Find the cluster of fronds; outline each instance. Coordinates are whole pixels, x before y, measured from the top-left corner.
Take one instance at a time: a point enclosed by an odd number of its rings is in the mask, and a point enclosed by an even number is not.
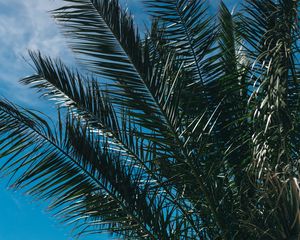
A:
[[[59,60],[53,60],[37,52],[29,52],[35,67],[35,74],[20,81],[24,84],[31,86],[43,96],[56,102],[61,112],[54,127],[38,113],[21,108],[5,100],[0,100],[0,153],[2,174],[11,175],[14,188],[25,188],[27,192],[37,198],[49,201],[51,210],[64,221],[73,224],[77,235],[110,231],[115,236],[131,239],[298,239],[300,235],[299,156],[300,120],[299,21],[299,0],[245,0],[237,14],[231,13],[222,1],[219,7],[219,15],[212,17],[206,0],[144,0],[153,21],[150,29],[142,38],[138,33],[131,15],[120,7],[118,0],[64,0],[66,5],[52,12],[54,18],[59,22],[72,49],[78,57],[78,62],[85,72],[69,68]]]

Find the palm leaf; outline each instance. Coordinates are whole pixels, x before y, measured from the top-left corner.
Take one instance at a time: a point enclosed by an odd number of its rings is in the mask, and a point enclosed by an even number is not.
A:
[[[253,84],[251,90],[252,94],[249,101],[249,105],[252,110],[253,132],[252,142],[253,146],[253,159],[248,171],[257,191],[250,197],[250,202],[253,213],[250,223],[269,237],[277,238],[280,234],[283,239],[294,234],[292,229],[287,230],[282,224],[284,217],[275,216],[273,221],[265,213],[269,211],[276,215],[280,211],[280,206],[273,207],[275,199],[286,198],[289,193],[283,190],[282,196],[278,196],[278,189],[270,186],[270,178],[278,178],[278,185],[290,179],[290,174],[294,175],[298,168],[297,160],[292,152],[298,141],[294,142],[298,134],[290,129],[298,129],[298,122],[294,116],[298,110],[298,97],[297,69],[297,39],[300,33],[297,26],[298,12],[299,7],[297,1],[270,1],[248,0],[244,6],[246,14],[240,17],[239,32],[245,42],[246,53],[252,65],[248,78]],[[264,214],[256,214],[254,206],[262,210]],[[261,196],[261,189],[268,193]],[[260,199],[258,205],[256,199]]]
[[[198,233],[196,225],[200,223],[194,215],[193,219],[188,211],[189,208],[184,200],[177,201],[175,191],[170,185],[157,171],[156,163],[158,159],[156,152],[158,147],[153,148],[153,143],[148,143],[148,135],[145,140],[145,134],[140,134],[136,129],[135,124],[132,124],[130,119],[125,112],[121,114],[116,114],[108,98],[103,94],[95,80],[90,79],[86,79],[77,72],[73,72],[59,61],[53,62],[51,59],[42,57],[39,53],[35,53],[31,52],[30,55],[35,65],[37,74],[20,80],[24,84],[28,84],[32,87],[41,91],[43,96],[56,100],[60,106],[66,107],[71,111],[72,115],[79,116],[79,119],[83,120],[93,132],[99,133],[109,139],[110,149],[122,153],[123,158],[130,159],[130,166],[133,167],[143,169],[146,180],[148,174],[156,184],[152,184],[151,188],[158,188],[157,194],[159,194],[160,188],[167,194],[169,199],[190,223],[192,228]],[[168,201],[164,204],[167,205]]]
[[[175,48],[180,55],[183,56],[185,63],[185,69],[191,71],[193,75],[193,83],[199,82],[203,85],[205,83],[205,79],[203,79],[201,62],[208,53],[208,51],[213,42],[213,32],[211,26],[211,18],[207,16],[207,10],[205,6],[205,1],[169,0],[156,1],[144,0],[145,4],[149,7],[151,14],[156,18],[160,19],[166,27],[165,28],[165,36],[168,40],[168,44]]]
[[[151,208],[155,206],[146,200],[147,184],[143,189],[138,185],[140,175],[133,172],[132,168],[124,167],[116,153],[107,152],[106,148],[84,128],[73,123],[67,122],[65,132],[61,133],[64,137],[62,141],[53,133],[47,122],[32,112],[18,109],[8,102],[1,101],[1,158],[8,158],[6,162],[2,164],[2,171],[16,175],[13,186],[17,188],[27,188],[28,193],[40,199],[51,200],[50,208],[56,208],[59,216],[68,221],[78,222],[81,227],[76,229],[77,233],[94,230],[100,231],[102,227],[106,228],[110,225],[114,232],[140,238],[148,237],[152,240],[156,238],[152,228],[153,221],[165,221],[160,217],[152,215]],[[147,227],[147,222],[140,222],[146,220],[152,223]],[[158,214],[162,214],[161,209],[156,209]],[[160,223],[154,223],[158,228]]]
[[[180,135],[186,129],[180,126],[181,118],[178,112],[181,96],[174,90],[181,90],[180,84],[173,85],[178,79],[187,87],[188,82],[182,82],[185,78],[180,76],[182,60],[175,57],[175,62],[170,65],[169,61],[161,63],[163,57],[153,62],[149,58],[152,54],[145,52],[142,59],[139,53],[148,48],[145,44],[142,48],[142,43],[135,44],[137,38],[132,24],[122,24],[132,22],[129,15],[121,11],[117,1],[93,1],[66,1],[72,4],[54,11],[54,17],[63,24],[66,34],[73,39],[73,49],[86,57],[82,60],[88,65],[92,66],[91,70],[114,81],[108,90],[111,99],[113,99],[113,104],[117,104],[130,110],[130,115],[134,117],[134,122],[153,133],[149,135],[144,132],[142,137],[155,142],[158,162],[169,161],[166,166],[176,165],[186,169],[183,173],[183,181],[174,181],[178,189],[186,182],[191,183],[190,172],[196,181],[198,187],[193,189],[194,193],[191,198],[195,202],[204,200],[197,192],[203,192],[205,200],[214,216],[221,222],[221,218],[216,209],[216,200],[210,197],[210,193],[202,177],[203,173],[200,166],[198,156],[191,156],[194,150],[187,147],[186,143],[181,140]],[[170,70],[175,74],[170,84],[166,84],[168,74],[164,74]],[[112,57],[107,65],[106,48]],[[208,31],[206,20],[200,27]],[[210,46],[211,40],[202,47],[202,51]],[[190,119],[187,122],[188,126],[195,119]],[[120,57],[116,61],[116,65],[113,64],[116,56]],[[117,23],[112,20],[115,13],[118,13],[114,19]],[[214,123],[213,119],[209,117],[208,121]],[[118,63],[126,61],[124,66]],[[131,45],[128,51],[128,41]],[[105,48],[109,45],[116,47]],[[203,126],[210,126],[209,122]],[[134,55],[131,51],[137,51]],[[146,66],[148,70],[143,72]],[[122,32],[119,27],[122,26]],[[202,211],[207,215],[206,211]]]
[[[218,18],[211,17],[205,0],[144,0],[153,18],[151,29],[141,38],[130,14],[121,8],[118,0],[65,0],[66,5],[51,12],[59,23],[84,70],[70,69],[59,60],[53,60],[38,53],[30,52],[35,74],[20,81],[24,84],[31,86],[44,97],[55,101],[59,108],[57,126],[50,125],[41,114],[18,107],[4,100],[0,101],[0,152],[2,173],[10,175],[13,187],[26,189],[29,194],[49,202],[51,210],[64,221],[74,224],[74,232],[80,235],[107,231],[126,239],[245,239],[296,239],[299,235],[299,133],[299,29],[298,22],[299,2],[292,0],[246,0],[239,14],[232,13],[221,1]]]

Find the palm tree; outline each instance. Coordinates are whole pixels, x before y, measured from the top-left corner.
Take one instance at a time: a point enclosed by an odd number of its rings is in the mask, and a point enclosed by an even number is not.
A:
[[[144,35],[139,34],[131,15],[120,7],[118,0],[65,0],[65,6],[52,11],[54,18],[59,22],[72,49],[77,57],[80,70],[68,67],[59,60],[54,60],[37,52],[29,52],[35,71],[34,75],[22,79],[21,83],[36,89],[42,96],[57,102],[58,116],[54,124],[40,113],[17,106],[7,100],[0,100],[0,152],[2,173],[11,177],[12,187],[26,190],[29,195],[48,201],[50,210],[64,222],[73,224],[75,235],[94,234],[109,231],[116,237],[128,239],[300,239],[299,150],[300,127],[299,14],[299,0],[245,0],[237,13],[231,13],[221,1],[217,16],[211,16],[206,0],[144,0],[153,20],[151,25]]]

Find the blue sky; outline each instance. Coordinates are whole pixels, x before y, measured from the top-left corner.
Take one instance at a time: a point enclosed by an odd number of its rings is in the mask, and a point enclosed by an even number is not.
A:
[[[72,56],[63,38],[60,34],[56,25],[47,12],[61,5],[62,0],[0,0],[0,97],[4,97],[20,105],[44,111],[51,113],[56,108],[44,100],[38,98],[37,94],[18,83],[18,79],[30,74],[32,70],[22,57],[27,58],[26,54],[28,49],[35,50],[40,50],[45,54],[55,57],[65,56],[63,57],[68,63]],[[61,225],[52,218],[50,214],[44,211],[45,206],[31,201],[30,197],[17,193],[6,190],[6,181],[5,179],[0,182],[0,240],[72,240],[69,236],[70,228]],[[129,9],[135,14],[135,19],[140,23],[146,21],[141,0],[124,0]],[[97,237],[90,237],[82,238],[83,240],[106,239],[111,239],[107,236]],[[218,4],[219,0],[210,0],[211,5],[216,8]],[[227,0],[226,3],[238,1],[232,0]]]

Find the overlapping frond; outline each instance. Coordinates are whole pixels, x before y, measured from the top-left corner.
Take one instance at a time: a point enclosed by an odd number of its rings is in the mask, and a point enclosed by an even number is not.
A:
[[[299,26],[298,27],[299,1],[270,1],[248,0],[244,6],[246,14],[240,17],[239,31],[245,42],[245,52],[252,65],[248,78],[252,85],[249,89],[251,95],[249,102],[252,116],[253,132],[252,140],[253,148],[253,157],[249,173],[257,192],[250,197],[252,206],[256,205],[262,212],[254,214],[251,223],[264,231],[266,236],[278,238],[280,232],[282,238],[288,238],[295,234],[290,225],[286,228],[281,225],[286,217],[277,215],[282,206],[274,205],[275,201],[280,201],[288,197],[289,192],[285,190],[278,197],[278,188],[293,176],[299,176],[298,155],[295,151],[295,147],[298,143],[298,119],[299,89],[298,84],[299,76],[296,69],[299,65],[297,56],[298,52]],[[279,221],[275,223],[270,218],[266,216],[266,212],[274,212],[274,218]],[[274,225],[283,227],[282,231],[272,231]],[[261,188],[269,194],[260,194]],[[259,206],[257,206],[257,199],[260,199]],[[274,179],[276,183],[273,187]],[[291,204],[287,202],[283,204]],[[260,223],[257,219],[261,219]]]
[[[80,125],[68,122],[62,133],[63,139],[59,138],[51,129],[47,122],[34,113],[25,110],[21,111],[14,106],[7,102],[1,101],[1,157],[8,159],[0,165],[3,172],[16,175],[13,186],[19,188],[26,187],[28,193],[40,199],[51,200],[50,208],[56,208],[59,216],[64,220],[77,222],[76,232],[81,234],[86,231],[99,231],[103,228],[108,228],[117,233],[140,238],[157,239],[154,228],[163,223],[162,209],[156,209],[158,215],[153,215],[152,209],[158,205],[157,199],[147,200],[147,179],[143,179],[145,183],[141,189],[140,181],[142,176],[131,167],[125,166],[119,154],[109,152],[103,138],[99,138]],[[159,234],[163,234],[160,228]]]
[[[181,121],[179,103],[181,98],[180,93],[182,87],[183,79],[181,68],[181,61],[177,61],[176,55],[173,61],[173,54],[164,53],[168,58],[162,57],[152,63],[150,58],[146,57],[152,55],[146,52],[141,59],[134,57],[139,55],[128,51],[124,39],[136,39],[133,26],[131,25],[121,31],[117,26],[124,26],[121,24],[124,19],[132,19],[127,13],[121,11],[117,1],[110,1],[106,2],[98,1],[69,1],[77,4],[67,6],[54,12],[54,17],[65,25],[67,35],[74,39],[73,43],[75,51],[81,50],[80,53],[86,54],[85,63],[91,63],[93,71],[111,78],[114,82],[107,91],[114,104],[127,108],[136,123],[151,132],[150,133],[144,132],[143,137],[150,141],[154,142],[156,149],[156,161],[160,163],[166,162],[168,167],[174,164],[187,168],[199,183],[198,190],[195,188],[195,197],[197,191],[204,191],[207,198],[209,194],[205,189],[205,185],[199,176],[199,166],[195,163],[195,159],[188,157],[192,150],[185,147],[185,143],[180,138],[180,131],[186,130],[178,124]],[[104,51],[98,42],[110,44],[116,47],[110,50],[111,56],[120,55],[121,59],[126,59],[127,72],[131,79],[127,78],[127,73],[120,75],[108,75],[103,70],[101,65],[107,61],[101,55]],[[141,41],[139,44],[131,45],[130,50],[142,51],[148,48],[147,45],[141,46]],[[137,62],[142,65],[144,62],[149,70],[147,75],[141,70]],[[116,71],[121,68],[115,66],[111,61],[110,68],[110,73]],[[120,14],[115,17],[118,21],[118,25],[111,22],[111,16],[116,13]],[[208,200],[207,201],[211,208],[215,209],[215,205]],[[189,178],[190,173],[186,172],[184,175]],[[78,17],[78,11],[84,13]],[[181,181],[176,185],[182,185]],[[163,63],[160,61],[166,59]],[[92,39],[89,34],[93,35]]]
[[[0,153],[2,173],[12,176],[13,187],[24,188],[36,198],[48,200],[53,211],[65,221],[74,224],[75,232],[79,234],[107,231],[126,239],[280,239],[291,239],[299,237],[299,113],[299,1],[291,0],[247,0],[239,14],[230,11],[221,0],[218,17],[211,17],[206,0],[144,0],[153,18],[150,31],[141,38],[130,14],[121,7],[118,0],[64,0],[65,6],[51,12],[59,23],[79,61],[87,71],[71,69],[58,60],[54,60],[39,53],[30,52],[35,74],[20,81],[30,86],[43,96],[56,102],[62,111],[59,117],[57,126],[50,125],[40,114],[20,108],[4,100],[0,100]],[[61,115],[66,115],[66,121],[62,120]]]
[[[163,179],[168,175],[160,175],[157,171],[159,166],[164,166],[156,163],[167,158],[160,158],[159,146],[156,146],[156,140],[158,143],[162,140],[154,139],[149,143],[149,138],[153,138],[152,134],[143,133],[138,130],[136,122],[132,122],[131,118],[126,112],[116,113],[108,99],[100,89],[99,86],[95,80],[85,78],[77,73],[70,70],[59,61],[55,62],[48,58],[42,56],[38,53],[31,53],[31,57],[35,65],[37,74],[23,79],[20,81],[42,92],[42,95],[57,101],[60,106],[67,107],[71,114],[84,121],[91,130],[98,134],[103,135],[109,140],[110,148],[117,152],[122,152],[122,156],[130,160],[129,166],[142,169],[147,179],[149,176],[154,183],[152,188],[156,190],[158,195],[160,191],[164,191],[177,210],[181,212],[182,216],[176,218],[186,217],[192,225],[191,227],[198,233],[196,226],[200,222],[194,217],[190,216],[187,205],[183,204],[185,200],[177,200],[175,189],[171,187],[167,179]],[[169,76],[165,72],[164,76]]]
[[[68,36],[73,39],[72,44],[74,51],[84,53],[80,55],[89,66],[91,70],[113,81],[107,90],[114,104],[118,104],[120,108],[124,108],[130,110],[135,121],[150,131],[161,137],[165,143],[171,144],[170,138],[175,134],[173,132],[177,129],[179,120],[177,102],[178,94],[174,94],[181,86],[180,81],[177,81],[181,74],[178,69],[178,75],[175,71],[173,76],[167,75],[170,68],[174,68],[173,62],[174,57],[172,53],[166,62],[162,65],[159,59],[154,62],[150,60],[150,54],[146,51],[149,47],[140,41],[132,22],[132,17],[120,8],[118,1],[94,1],[84,0],[82,1],[66,1],[72,4],[64,7],[53,12],[55,19],[62,23]]]
[[[182,56],[185,62],[185,70],[192,72],[192,80],[189,84],[199,83],[203,85],[206,82],[202,75],[202,60],[209,52],[209,50],[213,42],[213,37],[214,33],[212,30],[211,17],[208,16],[206,1],[174,0],[167,0],[155,1],[148,0],[144,1],[149,8],[150,13],[155,17],[161,20],[165,26],[165,36],[168,40],[168,44],[176,50],[178,54]]]
[[[241,17],[241,33],[247,43],[248,49],[247,53],[251,59],[253,64],[250,77],[253,85],[252,95],[250,101],[254,101],[256,106],[253,112],[254,125],[256,129],[256,136],[252,139],[257,147],[255,155],[257,169],[261,169],[265,166],[269,169],[281,164],[289,164],[292,159],[289,159],[290,153],[290,144],[287,143],[291,135],[290,129],[297,125],[297,121],[293,116],[297,111],[299,89],[298,84],[299,77],[296,73],[297,64],[297,38],[299,37],[298,20],[298,1],[246,1],[249,2],[245,7],[250,16]],[[281,132],[285,132],[284,136]]]

